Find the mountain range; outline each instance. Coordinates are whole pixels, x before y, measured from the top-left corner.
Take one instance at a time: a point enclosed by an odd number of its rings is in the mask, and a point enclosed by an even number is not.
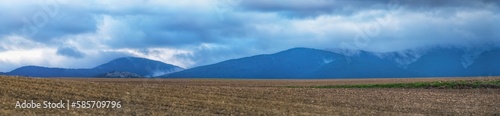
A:
[[[8,75],[16,75],[38,77],[94,77],[98,76],[109,77],[124,77],[128,76],[135,77],[139,76],[144,77],[179,78],[238,78],[261,79],[313,79],[336,78],[396,78],[419,77],[452,77],[475,76],[500,76],[500,48],[496,47],[485,47],[471,48],[447,46],[435,46],[430,47],[388,52],[373,52],[360,50],[338,49],[323,50],[307,48],[294,48],[276,53],[272,54],[265,54],[229,60],[213,64],[186,69],[185,70],[177,66],[143,58],[129,57],[119,58],[90,69],[77,69],[51,68],[36,66],[25,66],[6,73]]]
[[[295,48],[273,54],[260,55],[225,61],[215,64],[197,67],[161,76],[162,77],[187,78],[246,78],[269,79],[294,79],[349,78],[384,78],[427,77],[450,77],[473,76],[500,76],[500,48],[482,49],[474,49],[445,46],[437,46],[424,49],[412,49],[408,50],[382,53],[357,50],[345,50],[341,49],[329,50],[322,50],[306,48]]]
[[[122,57],[124,58],[119,58],[98,66],[94,68],[88,69],[76,69],[56,68],[52,68],[36,66],[26,66],[15,69],[5,74],[10,75],[28,76],[37,77],[96,77],[96,76],[115,71],[123,72],[127,72],[139,75],[143,77],[153,77],[179,71],[184,69],[174,65],[168,64],[158,61],[143,58],[131,57]]]

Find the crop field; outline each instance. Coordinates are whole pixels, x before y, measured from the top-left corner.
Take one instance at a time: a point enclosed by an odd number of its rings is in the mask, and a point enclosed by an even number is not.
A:
[[[500,77],[450,78],[425,78],[403,79],[349,79],[327,80],[253,80],[231,79],[128,79],[96,78],[35,78],[0,76],[0,115],[47,115],[51,114],[70,115],[500,115],[500,89],[497,85]],[[29,109],[15,108],[16,102],[25,100],[44,101],[71,101],[82,100],[105,101],[121,101],[121,108],[61,109]],[[464,82],[469,82],[478,87],[462,87]],[[447,85],[459,84],[459,89]],[[402,83],[412,83],[409,88]],[[429,82],[433,87],[424,87]]]

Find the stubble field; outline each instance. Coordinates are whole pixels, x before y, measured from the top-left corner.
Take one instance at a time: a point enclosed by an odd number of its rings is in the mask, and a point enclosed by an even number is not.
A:
[[[500,89],[432,89],[416,88],[412,89],[398,88],[290,88],[286,86],[307,86],[330,85],[400,83],[437,81],[464,80],[499,80],[499,77],[477,78],[429,78],[407,79],[363,79],[321,80],[249,80],[227,79],[124,79],[70,78],[57,78],[48,79],[0,76],[0,115],[45,115],[49,114],[72,115],[118,115],[122,114],[129,115],[500,115]],[[103,100],[122,101],[122,108],[118,109],[27,109],[15,108],[16,101],[24,100],[46,101],[87,100],[99,101]]]

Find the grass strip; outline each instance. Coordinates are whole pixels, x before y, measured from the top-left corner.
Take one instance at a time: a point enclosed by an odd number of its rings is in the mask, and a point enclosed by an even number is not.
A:
[[[432,89],[430,88],[447,89],[462,89],[483,88],[500,88],[500,80],[461,80],[459,81],[443,81],[425,82],[403,83],[378,84],[366,84],[344,85],[335,85],[313,86],[285,86],[288,88],[425,88]]]

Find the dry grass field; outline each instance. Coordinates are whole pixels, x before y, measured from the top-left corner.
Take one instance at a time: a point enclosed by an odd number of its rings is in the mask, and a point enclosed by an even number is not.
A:
[[[431,89],[417,88],[413,89],[397,88],[287,88],[287,86],[307,86],[330,85],[398,83],[459,80],[499,80],[499,77],[477,78],[429,78],[407,79],[353,79],[331,80],[248,80],[226,79],[110,79],[66,78],[48,79],[17,77],[0,76],[0,115],[46,115],[50,114],[71,115],[500,115],[500,89]],[[15,109],[16,101],[23,100],[47,101],[72,100],[110,100],[122,102],[122,108],[118,109]]]

